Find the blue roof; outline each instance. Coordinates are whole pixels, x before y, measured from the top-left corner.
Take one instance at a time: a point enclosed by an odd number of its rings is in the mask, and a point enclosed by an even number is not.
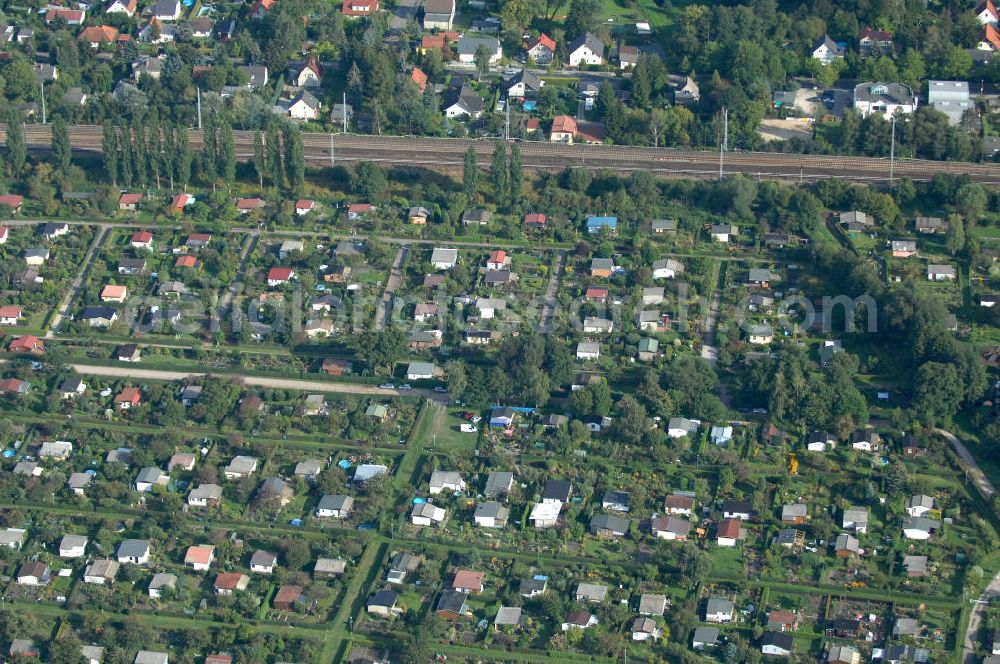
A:
[[[587,218],[587,227],[590,228],[608,227],[615,228],[617,227],[617,217],[611,216],[592,216]]]

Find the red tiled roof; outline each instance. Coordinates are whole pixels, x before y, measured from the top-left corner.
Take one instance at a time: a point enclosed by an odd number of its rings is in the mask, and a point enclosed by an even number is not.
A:
[[[128,402],[134,405],[140,403],[141,399],[141,393],[139,389],[134,387],[128,387],[123,389],[115,399],[116,403]]]
[[[719,537],[734,539],[738,539],[740,532],[740,522],[736,519],[724,519],[719,524],[717,533]]]
[[[888,31],[876,30],[865,27],[860,33],[860,39],[868,38],[874,41],[891,41],[893,38],[893,33]]]
[[[411,79],[418,87],[423,92],[426,88],[428,79],[427,74],[417,67],[414,67],[411,72]]]
[[[269,281],[275,280],[286,281],[291,278],[293,272],[293,268],[283,267],[275,267],[270,269],[267,275],[268,282]]]
[[[236,206],[237,210],[255,210],[264,206],[264,201],[259,198],[241,198],[236,200]]]
[[[538,225],[544,225],[547,220],[546,215],[539,213],[531,213],[526,215],[525,214],[524,222],[525,224]]]
[[[552,124],[551,133],[563,133],[576,134],[577,130],[577,122],[573,117],[566,115],[559,115],[554,118]]]
[[[986,24],[984,27],[984,36],[983,41],[987,41],[992,45],[995,50],[1000,50],[1000,33],[992,25]]]
[[[140,243],[144,244],[148,243],[152,240],[153,236],[150,231],[142,230],[134,233],[131,238],[131,243]]]
[[[115,41],[119,37],[119,32],[116,28],[105,25],[100,26],[93,26],[85,28],[80,34],[78,40],[93,44],[97,44]]]
[[[304,199],[299,199],[295,204],[295,210],[309,210],[313,208],[315,204],[314,200]]]
[[[20,318],[22,314],[23,308],[17,305],[5,305],[0,307],[0,318]]]
[[[529,51],[540,45],[544,46],[548,50],[555,53],[556,47],[556,43],[549,37],[543,33],[529,45],[528,49]]]
[[[20,207],[23,202],[23,197],[19,195],[13,194],[7,194],[0,196],[0,204],[5,204],[15,209]]]
[[[142,195],[137,193],[124,193],[120,196],[119,203],[121,205],[133,205],[137,204],[141,201]]]
[[[343,0],[342,7],[342,14],[346,16],[367,16],[379,10],[379,0]]]
[[[44,349],[44,344],[38,337],[31,335],[25,335],[12,340],[9,346],[9,350],[12,352],[31,352]]]

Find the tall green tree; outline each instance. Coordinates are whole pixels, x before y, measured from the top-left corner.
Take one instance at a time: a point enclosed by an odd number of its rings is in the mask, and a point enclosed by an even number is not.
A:
[[[68,127],[64,118],[60,115],[55,118],[52,125],[52,132],[51,147],[53,167],[61,174],[65,175],[68,171],[71,163],[72,151],[69,134]]]
[[[16,177],[22,175],[27,158],[27,152],[23,130],[23,120],[19,112],[12,108],[8,110],[6,119],[7,123],[7,137],[6,141],[7,153],[7,161],[12,175]]]
[[[216,113],[210,113],[206,119],[203,135],[203,145],[200,162],[201,173],[203,178],[212,185],[214,192],[218,175],[217,169],[218,149],[218,119]]]
[[[142,123],[137,123],[132,127],[133,135],[132,141],[133,151],[133,161],[136,181],[140,187],[144,187],[147,183],[147,161],[146,140],[144,126]]]
[[[174,141],[174,159],[177,181],[177,185],[182,189],[186,189],[190,181],[192,161],[192,152],[186,127],[180,125],[177,129]]]
[[[479,172],[476,153],[474,148],[471,145],[466,151],[464,156],[463,179],[463,185],[467,200],[471,203],[473,200],[478,190]]]
[[[119,137],[118,142],[118,160],[121,180],[123,185],[127,188],[131,188],[134,180],[133,153],[131,145],[130,131],[128,124],[123,124],[118,130]]]
[[[265,174],[267,172],[268,166],[266,159],[266,155],[263,135],[258,128],[254,133],[254,146],[253,165],[259,181],[259,187],[263,189]]]
[[[494,199],[497,205],[503,208],[507,207],[509,199],[509,191],[507,157],[504,143],[497,140],[492,159],[490,174],[491,174],[491,183],[494,195]]]
[[[174,183],[176,175],[176,139],[173,125],[168,122],[163,125],[162,152],[161,170],[166,174],[171,191],[174,189]]]
[[[946,242],[949,253],[955,257],[965,246],[965,233],[963,221],[959,215],[951,215],[949,218],[949,224],[946,236]]]
[[[118,138],[114,127],[110,121],[105,121],[103,125],[102,152],[104,169],[106,177],[110,180],[113,186],[117,186],[118,176]]]
[[[151,179],[157,189],[160,189],[160,180],[162,172],[162,148],[161,131],[158,117],[154,114],[149,120],[148,124],[147,147],[147,157],[150,174]]]
[[[284,134],[284,142],[286,150],[286,159],[289,184],[293,191],[301,192],[305,179],[305,172],[304,151],[301,133],[297,126],[290,123],[286,127]]]
[[[508,175],[509,197],[511,205],[516,205],[520,203],[523,192],[523,182],[524,176],[520,150],[516,143],[511,146],[510,153]]]
[[[276,122],[270,122],[267,127],[266,132],[266,140],[267,154],[270,161],[270,168],[273,185],[279,188],[284,187],[286,181],[284,160],[281,145],[280,129]]]
[[[236,176],[236,156],[232,125],[227,119],[223,119],[220,126],[219,139],[219,148],[218,157],[219,161],[218,170],[226,184],[231,187],[234,184]]]

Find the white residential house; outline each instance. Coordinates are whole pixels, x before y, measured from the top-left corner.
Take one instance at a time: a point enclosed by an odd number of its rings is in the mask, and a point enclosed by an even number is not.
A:
[[[733,602],[727,599],[719,597],[712,597],[707,600],[705,621],[711,623],[729,623],[733,621],[734,611],[734,606]]]
[[[61,540],[59,546],[59,556],[62,558],[79,558],[85,555],[89,537],[81,535],[66,535]]]
[[[916,96],[908,85],[900,83],[864,82],[855,86],[853,98],[853,108],[863,117],[867,117],[872,114],[880,114],[887,119],[897,113],[908,114],[915,112],[918,105],[918,101]]]
[[[458,254],[458,250],[450,248],[435,248],[432,253],[430,261],[435,268],[441,270],[448,270],[452,268],[457,264]]]
[[[867,533],[869,515],[869,511],[867,507],[853,506],[845,509],[843,513],[842,522],[842,527],[848,530],[852,530],[857,533],[862,534]]]
[[[819,60],[822,65],[829,66],[835,59],[844,59],[844,50],[826,34],[819,41],[812,51],[812,58]]]
[[[474,515],[474,522],[476,526],[490,528],[503,528],[506,524],[509,517],[509,509],[498,502],[494,501],[489,501],[477,505]]]
[[[668,436],[672,438],[679,438],[696,433],[700,426],[701,422],[697,420],[680,417],[674,417],[669,420],[668,427]]]
[[[934,508],[934,499],[930,496],[919,494],[914,495],[907,499],[905,510],[909,516],[918,517],[924,516]]]
[[[411,521],[414,525],[423,526],[430,526],[441,523],[445,520],[446,512],[443,508],[438,507],[429,503],[423,503],[414,506],[411,512]]]
[[[529,521],[533,527],[539,529],[550,528],[557,524],[562,505],[560,502],[541,502],[534,505],[529,516]]]
[[[576,357],[580,360],[595,360],[600,358],[600,346],[598,343],[586,342],[579,342],[576,349]]]
[[[430,495],[437,495],[443,492],[465,491],[467,485],[459,472],[455,471],[433,471],[430,479],[429,490]]]
[[[568,65],[571,67],[578,67],[582,65],[600,65],[604,64],[604,58],[605,46],[597,37],[589,33],[587,33],[574,40],[568,47]]]
[[[684,266],[678,261],[674,259],[662,259],[654,262],[652,266],[653,276],[654,279],[672,279],[684,272]]]

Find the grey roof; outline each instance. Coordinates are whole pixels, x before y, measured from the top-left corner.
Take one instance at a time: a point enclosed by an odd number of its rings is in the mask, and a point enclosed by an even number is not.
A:
[[[504,86],[508,89],[519,83],[523,83],[526,90],[532,90],[537,91],[541,89],[542,85],[541,79],[529,70],[522,69],[504,80]]]
[[[522,611],[521,607],[507,607],[501,606],[498,610],[494,621],[494,625],[518,625],[522,623]]]
[[[435,611],[448,611],[457,614],[463,614],[466,609],[466,601],[468,597],[467,593],[454,590],[445,590],[441,595],[437,604]]]
[[[353,507],[354,501],[353,497],[345,495],[324,495],[320,500],[317,506],[318,509],[344,511],[348,511]]]
[[[591,264],[591,270],[613,270],[615,266],[613,259],[609,258],[593,258]]]
[[[258,566],[267,567],[275,565],[277,560],[277,556],[275,553],[259,549],[251,555],[250,564],[253,566]]]
[[[149,549],[149,542],[145,540],[133,539],[126,539],[120,543],[117,553],[118,557],[140,557],[148,553]]]
[[[882,102],[890,104],[910,104],[915,99],[911,88],[907,85],[900,83],[862,82],[855,86],[854,93],[855,100],[865,102]]]
[[[719,628],[715,627],[710,627],[700,626],[695,629],[692,641],[698,643],[709,645],[713,645],[718,641],[720,634]]]
[[[506,520],[508,513],[507,508],[500,503],[493,501],[481,503],[477,506],[474,514],[474,518],[490,518]]]
[[[666,605],[666,599],[665,595],[659,594],[642,594],[639,601],[638,610],[639,614],[649,615],[658,614],[662,615]]]
[[[140,650],[135,657],[134,664],[168,664],[168,653]]]
[[[566,480],[557,480],[553,479],[547,481],[544,487],[542,496],[543,500],[557,500],[564,502],[568,500],[572,485],[570,481]]]
[[[314,566],[314,573],[341,574],[346,570],[347,563],[346,560],[335,558],[319,557]]]
[[[309,107],[313,109],[319,108],[320,102],[313,94],[306,90],[302,90],[291,100],[290,105],[293,105],[298,102],[301,101]]]
[[[492,496],[507,492],[512,485],[513,481],[513,473],[508,471],[494,471],[489,474],[484,490],[484,495],[488,496]]]
[[[592,51],[603,56],[604,50],[604,44],[595,36],[588,32],[575,39],[568,47],[568,53],[572,53],[585,45]]]
[[[834,57],[844,57],[844,52],[837,43],[830,38],[829,35],[824,35],[824,37],[819,40],[813,48],[813,52],[825,43],[826,46]]]
[[[588,601],[603,602],[607,595],[608,589],[607,585],[588,583],[580,583],[577,587],[575,594],[580,597]]]
[[[463,83],[461,87],[452,90],[445,103],[446,108],[457,105],[467,114],[472,115],[482,112],[484,107],[482,98],[469,86]]]
[[[149,589],[155,590],[163,588],[173,588],[176,586],[177,576],[173,574],[165,573],[156,573],[153,577],[149,585]]]
[[[897,636],[914,635],[916,634],[918,627],[918,620],[911,618],[898,618],[893,629],[893,634]]]
[[[489,52],[491,56],[501,47],[500,42],[498,38],[487,37],[463,36],[458,39],[456,46],[457,53],[460,55],[474,55],[480,46],[484,46]]]
[[[708,599],[706,606],[706,611],[708,614],[723,613],[731,613],[734,609],[734,605],[732,601],[728,599],[719,597],[712,597]]]

